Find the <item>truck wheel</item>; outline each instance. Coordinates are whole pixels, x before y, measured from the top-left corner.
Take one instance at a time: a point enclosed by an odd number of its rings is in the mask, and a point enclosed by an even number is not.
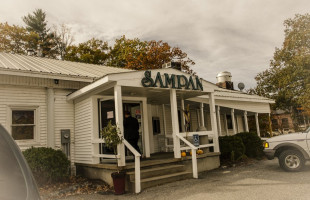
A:
[[[286,150],[282,152],[281,152],[279,156],[279,164],[282,169],[289,172],[294,172],[301,171],[303,168],[305,164],[305,160],[304,157],[301,152],[300,152],[296,150]]]

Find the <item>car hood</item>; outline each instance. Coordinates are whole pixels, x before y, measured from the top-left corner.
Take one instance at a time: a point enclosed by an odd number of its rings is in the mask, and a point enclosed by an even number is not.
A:
[[[273,142],[284,141],[288,141],[302,139],[306,138],[307,134],[306,133],[298,132],[296,133],[294,133],[283,135],[273,137],[267,140],[267,142]]]

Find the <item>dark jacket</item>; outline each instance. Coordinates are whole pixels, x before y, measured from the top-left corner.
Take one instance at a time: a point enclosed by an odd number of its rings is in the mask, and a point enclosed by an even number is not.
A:
[[[139,128],[139,124],[137,119],[133,117],[129,116],[129,117],[124,119],[124,136],[126,140],[140,139],[139,138],[139,131],[138,133]]]

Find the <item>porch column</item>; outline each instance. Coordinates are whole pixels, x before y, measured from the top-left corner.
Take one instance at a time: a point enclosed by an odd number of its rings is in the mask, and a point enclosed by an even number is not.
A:
[[[203,127],[205,127],[204,113],[203,108],[204,106],[202,102],[200,104],[200,114],[201,122],[200,126]]]
[[[244,120],[245,128],[245,132],[249,132],[248,120],[247,115],[247,111],[244,111]]]
[[[226,135],[227,137],[229,133],[228,130],[227,117],[227,116],[228,115],[224,114],[224,125],[226,133]]]
[[[170,97],[171,113],[172,125],[173,137],[174,153],[174,157],[177,158],[181,158],[180,147],[180,142],[179,138],[175,135],[179,133],[178,115],[177,109],[177,105],[176,90],[174,89],[170,89]]]
[[[55,103],[54,92],[53,88],[48,88],[47,91],[47,147],[55,148],[55,130],[54,117],[55,119],[54,111]]]
[[[271,116],[269,112],[268,114],[269,128],[269,132],[271,137],[273,137],[272,124],[271,120]]]
[[[168,145],[168,139],[166,138],[167,136],[167,126],[166,119],[165,106],[166,105],[162,104],[163,116],[164,133],[165,139],[165,150],[167,153],[169,149],[167,145]]]
[[[233,129],[233,133],[234,135],[237,134],[236,127],[235,117],[234,113],[234,109],[231,109],[231,116]]]
[[[124,137],[123,117],[123,108],[122,97],[122,93],[121,86],[117,85],[115,85],[114,88],[115,110],[115,119],[116,123],[119,128],[121,133],[120,135],[123,137]],[[118,166],[124,166],[126,165],[125,160],[125,148],[124,143],[117,145],[117,151],[119,156],[120,154],[120,158],[118,160]]]
[[[184,112],[185,108],[184,103],[184,99],[181,99],[181,111],[182,109],[181,114],[181,128],[182,132],[186,132],[185,127],[185,121]]]
[[[150,140],[149,131],[148,114],[147,103],[147,99],[144,99],[142,102],[142,109],[143,125],[143,140],[145,152],[145,155],[148,159],[150,156]]]
[[[221,136],[222,135],[221,131],[221,127],[220,112],[220,106],[217,106],[217,110],[216,108],[217,114],[217,119],[218,131],[218,135]]]
[[[219,146],[218,137],[218,133],[216,119],[215,102],[214,97],[214,93],[212,92],[210,93],[209,94],[209,100],[210,112],[211,124],[211,128],[214,135],[213,140],[214,148],[214,152],[219,152]]]
[[[255,115],[256,127],[258,136],[260,137],[260,130],[258,118],[258,113],[255,113]]]

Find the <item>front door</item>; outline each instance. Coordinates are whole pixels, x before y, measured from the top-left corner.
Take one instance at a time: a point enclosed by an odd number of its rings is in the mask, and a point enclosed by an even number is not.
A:
[[[115,123],[115,103],[113,97],[106,97],[108,98],[99,99],[98,103],[99,111],[99,130],[102,130],[108,123],[110,120],[114,125]],[[140,102],[136,102],[130,101],[131,102],[127,102],[123,103],[123,111],[128,111],[130,112],[132,117],[134,117],[138,120],[140,128],[139,129],[139,133],[140,137],[138,143],[138,145],[143,156],[144,152],[143,137],[143,127],[141,103]],[[103,144],[100,148],[100,153],[107,154],[113,154],[113,153],[110,149],[106,148]]]

